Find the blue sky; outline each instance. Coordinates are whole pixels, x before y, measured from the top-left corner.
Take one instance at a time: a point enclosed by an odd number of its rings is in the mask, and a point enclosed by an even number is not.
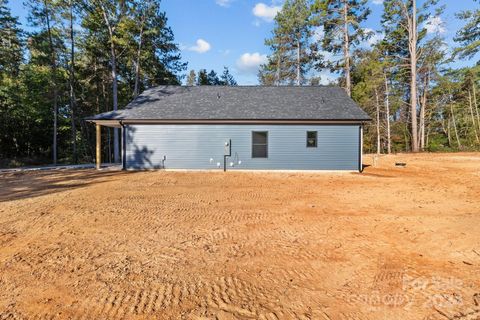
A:
[[[162,5],[167,14],[168,19],[177,41],[181,46],[183,59],[188,62],[189,69],[199,70],[200,68],[213,69],[221,73],[224,66],[229,66],[240,85],[257,84],[257,72],[258,64],[265,60],[268,50],[264,45],[264,39],[270,36],[273,25],[272,18],[280,6],[283,0],[163,0]],[[445,13],[438,19],[432,21],[431,28],[445,36],[449,45],[453,45],[452,39],[456,31],[462,26],[462,22],[455,18],[455,13],[460,11],[474,8],[479,5],[472,0],[440,0],[446,7]],[[372,13],[363,26],[372,30],[378,30],[383,7],[380,0],[368,0]],[[19,16],[23,26],[27,25],[26,17],[27,13],[22,4],[23,0],[10,0],[9,5],[14,15]],[[472,61],[458,61],[455,66],[472,65]],[[321,74],[325,82],[333,76],[327,72]],[[423,4],[423,0],[418,0],[419,4]]]

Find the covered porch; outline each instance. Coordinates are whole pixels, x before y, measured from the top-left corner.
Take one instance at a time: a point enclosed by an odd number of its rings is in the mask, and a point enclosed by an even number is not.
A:
[[[109,128],[113,128],[120,131],[119,138],[120,136],[120,149],[119,147],[121,162],[120,164],[122,169],[125,169],[126,164],[125,149],[126,151],[125,140],[126,140],[124,126],[121,120],[86,120],[89,122],[94,124],[96,129],[96,146],[95,167],[98,171],[103,167],[110,167],[113,165],[110,162],[106,163],[102,166],[102,127]]]

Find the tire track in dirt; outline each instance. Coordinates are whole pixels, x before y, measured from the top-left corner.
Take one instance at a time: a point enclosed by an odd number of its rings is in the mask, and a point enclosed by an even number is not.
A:
[[[195,319],[362,319],[398,318],[405,319],[422,318],[432,313],[432,319],[468,319],[478,317],[478,307],[465,303],[454,308],[438,307],[447,317],[422,304],[431,296],[445,294],[445,302],[456,297],[452,293],[467,297],[479,284],[475,272],[478,258],[467,253],[478,246],[474,226],[478,224],[478,199],[473,196],[480,191],[470,172],[478,170],[478,163],[457,162],[439,176],[432,166],[445,166],[422,154],[429,163],[424,167],[413,159],[405,169],[368,167],[366,171],[380,176],[291,173],[174,173],[161,171],[119,174],[88,180],[83,188],[48,190],[51,179],[45,174],[45,189],[29,198],[3,202],[0,211],[0,243],[6,239],[0,254],[0,309],[12,303],[8,310],[0,310],[0,319],[52,318],[57,319],[174,319],[191,316]],[[406,293],[413,293],[417,299],[409,310],[365,302],[363,296],[394,293],[401,288],[401,271],[416,277],[455,275],[465,283],[464,288],[450,293],[428,287],[424,290],[427,294],[407,288]],[[66,171],[52,180],[67,183],[72,174]],[[27,190],[32,179],[26,174],[19,186]],[[382,175],[393,175],[396,179],[384,179]],[[446,193],[457,198],[449,201]]]
[[[227,204],[223,205],[214,201],[205,202],[179,198],[178,200],[173,200],[160,204],[156,204],[155,201],[146,200],[150,207],[123,205],[122,212],[128,212],[126,215],[130,220],[143,226],[146,223],[156,226],[166,227],[168,231],[181,225],[194,225],[198,227],[202,227],[211,226],[211,221],[215,221],[219,224],[244,223],[258,223],[262,221],[266,221],[273,216],[273,212],[267,212],[263,210],[235,209],[228,208]]]
[[[152,287],[124,291],[115,289],[111,290],[104,289],[93,296],[88,297],[86,304],[79,307],[76,313],[78,315],[86,314],[85,319],[94,319],[98,318],[113,319],[126,319],[140,315],[146,316],[159,314],[169,308],[177,308],[182,304],[184,299],[190,294],[194,297],[197,293],[196,287],[188,285],[181,283],[167,283]],[[94,308],[87,306],[92,304]]]
[[[276,318],[281,309],[276,303],[277,295],[272,291],[268,291],[249,282],[240,279],[234,276],[229,276],[225,277],[221,277],[214,281],[207,283],[207,293],[206,302],[208,307],[212,310],[219,310],[240,318],[255,319],[261,318],[272,319]]]
[[[276,302],[277,298],[268,292],[234,276],[227,276],[208,281],[200,281],[189,283],[181,281],[160,284],[143,289],[133,289],[128,291],[103,289],[88,297],[80,304],[72,315],[73,319],[83,320],[90,319],[127,319],[137,316],[156,316],[170,314],[187,306],[193,310],[202,306],[208,308],[210,313],[223,312],[238,317],[252,319],[282,319],[283,314]],[[56,317],[44,313],[39,319]]]

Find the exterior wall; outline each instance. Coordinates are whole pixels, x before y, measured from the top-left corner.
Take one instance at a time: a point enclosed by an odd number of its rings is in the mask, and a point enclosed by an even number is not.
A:
[[[125,157],[126,169],[141,169],[162,168],[162,159],[166,157],[164,164],[166,169],[223,169],[224,142],[231,139],[231,157],[227,158],[227,170],[238,169],[260,169],[307,170],[359,170],[360,152],[360,124],[342,125],[245,125],[177,124],[171,125],[125,125],[126,150]],[[268,158],[252,158],[252,131],[268,131]],[[306,148],[306,137],[307,131],[318,131],[317,148]]]

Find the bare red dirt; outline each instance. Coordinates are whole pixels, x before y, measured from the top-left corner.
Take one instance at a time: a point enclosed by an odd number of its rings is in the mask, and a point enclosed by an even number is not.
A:
[[[357,319],[480,319],[480,153],[383,156],[363,173],[221,172],[129,172],[84,170],[0,174],[0,319]],[[394,166],[394,162],[407,162],[406,168]],[[372,163],[372,157],[366,157],[366,163]]]

